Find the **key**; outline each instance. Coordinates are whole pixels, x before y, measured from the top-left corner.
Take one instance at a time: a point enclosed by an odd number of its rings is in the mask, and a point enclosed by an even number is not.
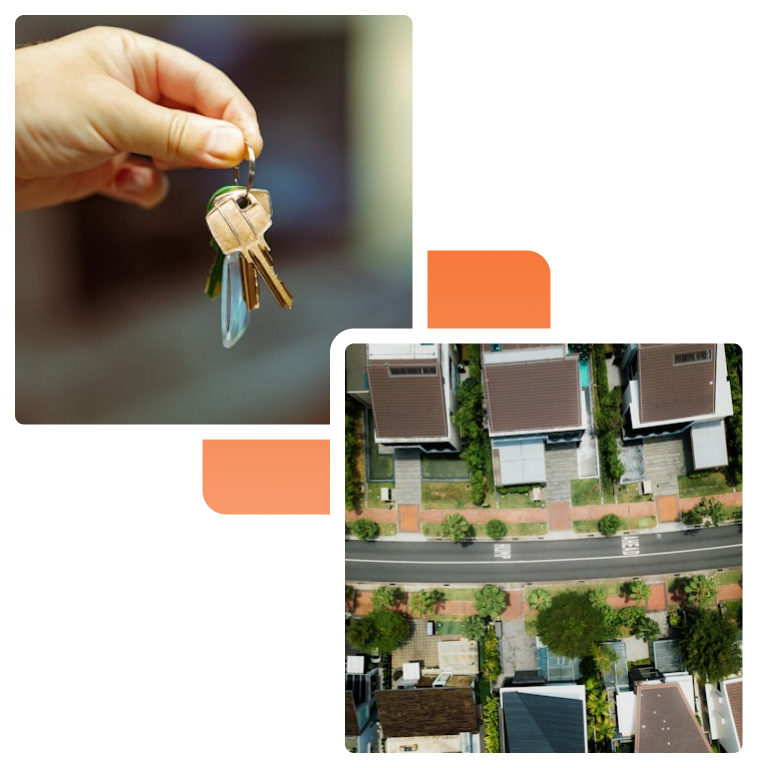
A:
[[[245,262],[254,269],[267,285],[280,307],[289,309],[292,305],[292,296],[274,270],[272,257],[264,236],[271,225],[270,197],[265,190],[238,188],[234,190],[220,190],[212,200],[206,219],[213,238],[220,252],[226,257],[233,253],[240,253]],[[252,285],[252,280],[248,280],[248,308],[252,310],[256,293]]]

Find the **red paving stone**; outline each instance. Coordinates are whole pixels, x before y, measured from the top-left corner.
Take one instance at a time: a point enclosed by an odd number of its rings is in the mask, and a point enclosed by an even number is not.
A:
[[[508,591],[506,592],[508,600],[506,608],[501,617],[504,620],[511,620],[522,619],[524,615],[523,608],[523,593],[520,591]]]
[[[661,496],[656,498],[656,502],[658,511],[658,519],[660,523],[671,522],[679,522],[678,496],[673,495]]]
[[[418,505],[400,505],[399,514],[400,521],[399,530],[402,532],[417,532],[420,530],[419,523],[419,510]]]
[[[546,508],[548,513],[549,525],[549,530],[572,530],[572,511],[569,501],[564,502],[549,502]]]
[[[655,611],[666,610],[667,606],[666,595],[666,585],[661,583],[650,585],[650,596],[647,601],[647,609],[650,611]]]

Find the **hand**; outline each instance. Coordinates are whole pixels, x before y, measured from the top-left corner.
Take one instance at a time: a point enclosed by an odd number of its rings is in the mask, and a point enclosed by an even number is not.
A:
[[[162,170],[183,166],[231,168],[248,156],[248,144],[256,157],[263,147],[254,107],[225,74],[185,50],[129,31],[98,26],[53,41],[16,50],[16,210],[23,210],[77,200],[97,193],[149,208],[163,201],[169,188]],[[152,157],[153,163],[133,157],[130,153]]]

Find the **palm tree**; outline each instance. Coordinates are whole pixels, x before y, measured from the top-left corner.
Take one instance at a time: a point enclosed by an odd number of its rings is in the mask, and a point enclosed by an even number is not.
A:
[[[460,630],[462,635],[468,639],[477,641],[482,639],[486,633],[486,625],[483,618],[478,615],[468,615],[461,622]]]
[[[588,596],[590,603],[594,606],[606,605],[607,593],[607,586],[602,585],[589,592]]]
[[[684,588],[686,594],[689,599],[697,601],[698,607],[700,607],[704,604],[710,604],[715,600],[717,592],[715,579],[701,574],[691,578]]]
[[[426,617],[433,612],[437,604],[442,601],[443,597],[442,593],[437,590],[425,591],[427,590],[420,590],[411,594],[409,606],[411,613],[422,617]]]
[[[531,609],[538,611],[547,608],[549,608],[552,603],[552,599],[549,593],[545,590],[541,588],[536,588],[529,593],[528,598],[528,603]]]
[[[634,600],[635,604],[638,604],[647,600],[650,596],[650,588],[648,584],[642,581],[632,581],[628,588],[628,596]]]
[[[615,734],[615,725],[610,717],[606,717],[596,722],[595,729],[596,740],[600,740],[611,739]]]
[[[610,710],[610,705],[603,691],[599,695],[591,694],[587,699],[587,712],[596,719],[609,716]]]
[[[635,628],[635,634],[637,637],[645,642],[651,642],[656,640],[660,633],[660,627],[656,621],[649,617],[645,617],[638,622]]]
[[[441,527],[442,535],[454,542],[458,542],[462,541],[469,535],[471,526],[467,520],[459,513],[445,515]]]

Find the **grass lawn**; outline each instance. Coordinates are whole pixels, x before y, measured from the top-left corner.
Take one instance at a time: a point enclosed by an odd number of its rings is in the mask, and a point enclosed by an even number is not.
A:
[[[378,523],[379,529],[378,536],[393,536],[397,535],[397,524],[393,523]],[[346,522],[346,526],[349,531],[354,523],[350,522]]]
[[[732,492],[735,488],[727,484],[723,472],[713,471],[715,472],[700,472],[695,474],[695,476],[680,476],[678,479],[680,496],[684,498],[691,498],[714,495]],[[743,490],[740,484],[735,490]]]
[[[621,526],[619,531],[653,529],[657,523],[656,516],[652,516],[632,517],[620,517],[621,521]],[[599,520],[581,520],[572,522],[573,531],[577,533],[599,533],[598,524]]]
[[[516,537],[537,536],[547,534],[547,523],[536,522],[538,523],[507,523],[507,537]],[[422,525],[422,535],[432,538],[443,538],[442,523],[426,523]],[[489,538],[486,531],[486,524],[483,523],[479,524],[471,524],[469,537],[485,538]],[[496,541],[491,538],[490,541]]]
[[[591,506],[601,504],[600,480],[596,478],[589,478],[587,479],[576,479],[571,481],[571,500],[572,506]]]
[[[367,499],[366,504],[368,508],[382,508],[388,503],[381,501],[381,488],[385,487],[394,488],[394,482],[373,482],[367,484]]]
[[[504,493],[498,490],[497,499],[497,504],[498,508],[506,509],[539,508],[542,506],[542,502],[534,502],[530,500],[528,492],[520,493]]]
[[[392,454],[380,454],[377,446],[373,439],[374,431],[373,419],[370,413],[367,415],[368,423],[367,430],[369,437],[368,466],[368,481],[394,480],[394,460]]]
[[[467,487],[468,483],[464,481],[438,482],[422,482],[422,507],[429,509],[473,509],[477,508],[471,500],[471,490]],[[488,494],[484,502],[489,506],[493,506],[493,494]]]
[[[452,455],[442,454],[438,455],[422,454],[421,460],[422,470],[422,478],[425,480],[445,480],[450,479],[467,481],[469,477],[469,472],[465,463],[460,459],[459,455]]]
[[[715,575],[716,584],[720,586],[734,584],[740,584],[742,581],[742,569],[737,570],[732,570],[724,571]]]
[[[651,494],[641,495],[639,487],[639,483],[631,483],[619,486],[616,496],[619,503],[633,503],[646,501],[650,501],[651,497]]]

